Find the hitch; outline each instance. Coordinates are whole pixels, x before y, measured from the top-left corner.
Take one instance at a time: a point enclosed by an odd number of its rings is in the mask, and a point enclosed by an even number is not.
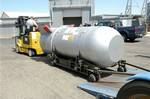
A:
[[[129,66],[132,67],[143,70],[149,72],[150,72],[150,70],[136,65],[131,64],[126,62],[126,60],[120,60],[118,63],[119,68],[120,66],[123,67]]]

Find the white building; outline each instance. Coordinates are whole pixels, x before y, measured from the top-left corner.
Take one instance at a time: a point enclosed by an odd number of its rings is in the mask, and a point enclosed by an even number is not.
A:
[[[96,0],[49,0],[50,16],[52,21],[52,25],[55,27],[57,27],[62,25],[75,24],[77,26],[81,25],[79,24],[90,23],[91,25],[92,21],[92,17],[94,14],[95,7],[94,9],[95,2],[94,1]]]
[[[37,13],[21,12],[3,12],[0,17],[0,38],[7,38],[7,37],[9,38],[15,36],[17,34],[18,34],[17,28],[15,27],[15,23],[19,15],[20,16],[34,16],[37,20],[37,22],[40,27],[41,28],[42,28],[44,24],[49,24],[50,20],[49,14],[47,13]]]
[[[28,16],[41,17],[49,17],[49,13],[37,13],[33,12],[35,13],[31,12],[11,12],[7,11],[5,12],[6,11],[2,12],[1,16],[0,17],[3,18],[18,18],[18,16]]]

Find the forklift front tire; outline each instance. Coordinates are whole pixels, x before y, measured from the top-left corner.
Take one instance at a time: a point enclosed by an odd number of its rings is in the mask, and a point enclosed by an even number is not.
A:
[[[32,57],[35,56],[35,51],[31,49],[29,49],[28,52],[28,56]]]
[[[18,53],[21,51],[19,51],[19,47],[17,45],[15,49],[17,54]]]

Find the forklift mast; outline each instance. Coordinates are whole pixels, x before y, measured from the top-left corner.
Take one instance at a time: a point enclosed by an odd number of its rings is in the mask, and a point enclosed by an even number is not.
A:
[[[20,29],[19,30],[19,36],[25,35],[26,25],[26,21],[30,18],[27,16],[19,16],[16,23],[15,22],[16,28]]]

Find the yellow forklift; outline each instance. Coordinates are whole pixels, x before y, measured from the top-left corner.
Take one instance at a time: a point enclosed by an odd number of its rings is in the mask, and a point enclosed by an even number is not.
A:
[[[44,54],[44,53],[41,47],[40,43],[40,39],[41,33],[38,31],[32,31],[28,33],[27,34],[26,27],[26,21],[30,18],[27,16],[19,16],[16,23],[16,28],[18,28],[19,32],[18,36],[15,37],[15,42],[16,52],[19,53],[24,53],[29,54],[27,55],[31,57],[36,55],[40,55]]]

